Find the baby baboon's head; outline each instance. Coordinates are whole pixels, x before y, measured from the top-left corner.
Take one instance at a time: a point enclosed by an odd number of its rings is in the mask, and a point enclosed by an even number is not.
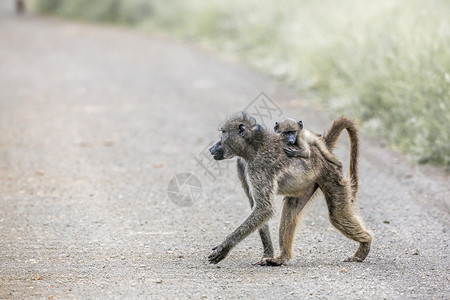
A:
[[[279,122],[276,122],[274,127],[274,131],[282,135],[284,141],[289,145],[294,145],[296,141],[298,133],[303,129],[303,125],[302,121],[297,121],[291,118],[286,118]]]

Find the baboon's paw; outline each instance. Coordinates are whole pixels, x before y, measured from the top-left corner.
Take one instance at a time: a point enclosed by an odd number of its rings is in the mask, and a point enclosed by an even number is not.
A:
[[[286,262],[282,259],[278,257],[279,258],[263,258],[258,265],[263,266],[281,266],[286,264]]]
[[[267,266],[267,264],[266,260],[270,258],[266,257],[263,257],[262,259],[256,262],[252,263],[253,266]]]
[[[297,150],[292,147],[286,147],[288,146],[284,147],[283,148],[284,152],[290,157],[296,157],[300,155],[297,154]]]
[[[212,252],[208,255],[208,259],[210,263],[216,264],[222,260],[226,257],[229,251],[229,250],[221,245],[215,246],[217,247],[212,248]]]
[[[357,257],[353,256],[354,257],[350,257],[344,260],[344,262],[362,262],[363,260]]]

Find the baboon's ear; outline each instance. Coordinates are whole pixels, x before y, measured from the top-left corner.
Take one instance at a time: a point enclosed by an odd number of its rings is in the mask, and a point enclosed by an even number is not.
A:
[[[275,122],[274,131],[277,132],[278,132],[279,124],[278,122]]]
[[[263,131],[263,127],[259,124],[257,124],[253,126],[251,130],[252,134],[254,137],[258,135]]]
[[[240,124],[238,128],[238,132],[241,137],[244,137],[246,129],[246,126],[244,124]]]
[[[298,121],[298,123],[300,130],[302,130],[304,126],[303,127],[303,123],[300,119],[300,121]]]

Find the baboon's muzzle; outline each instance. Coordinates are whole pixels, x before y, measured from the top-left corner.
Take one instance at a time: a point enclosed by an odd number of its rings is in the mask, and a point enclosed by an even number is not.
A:
[[[296,141],[296,134],[288,133],[290,134],[285,134],[286,141],[288,145],[294,145]]]
[[[224,149],[223,145],[222,145],[220,140],[217,142],[209,148],[210,153],[212,154],[214,159],[217,160],[222,160],[225,158],[224,155]]]

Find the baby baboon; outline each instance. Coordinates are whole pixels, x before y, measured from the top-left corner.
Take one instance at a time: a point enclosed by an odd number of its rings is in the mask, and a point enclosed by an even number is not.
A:
[[[291,159],[283,154],[284,141],[281,136],[273,132],[266,130],[251,116],[243,111],[233,115],[227,119],[221,127],[222,134],[220,140],[210,147],[210,151],[216,160],[228,159],[237,156],[238,172],[242,185],[252,207],[252,211],[240,226],[235,230],[220,244],[213,248],[207,259],[212,263],[217,263],[224,259],[232,248],[252,232],[259,229],[264,248],[264,256],[258,265],[272,265],[276,266],[284,264],[292,257],[292,248],[295,234],[301,211],[318,187],[323,191],[327,204],[331,223],[340,231],[349,238],[359,242],[359,247],[353,256],[346,261],[363,261],[369,253],[372,238],[370,234],[364,227],[354,208],[356,195],[358,188],[358,171],[357,167],[358,149],[358,139],[356,127],[350,120],[343,118],[334,122],[330,130],[324,139],[327,147],[332,150],[335,146],[337,140],[344,129],[348,131],[351,143],[350,164],[350,181],[335,168],[326,162],[317,147],[311,147],[311,155],[309,159]],[[281,252],[278,257],[273,258],[273,250],[267,223],[273,214],[273,200],[276,194],[285,195],[279,231],[279,244]]]
[[[298,150],[291,147],[284,147],[284,150],[289,157],[294,157],[310,158],[311,153],[309,144],[315,145],[325,157],[329,161],[334,164],[340,169],[342,168],[342,162],[328,150],[322,137],[307,129],[303,129],[303,122],[294,120],[295,119],[287,118],[279,122],[275,122],[274,131],[282,135],[285,142],[288,146],[296,145],[300,148]]]

